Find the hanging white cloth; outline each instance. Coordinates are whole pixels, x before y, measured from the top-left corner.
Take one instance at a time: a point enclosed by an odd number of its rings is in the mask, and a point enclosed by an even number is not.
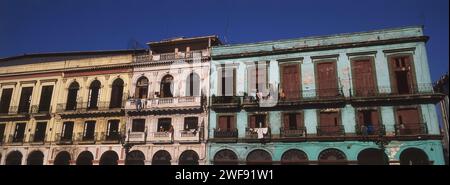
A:
[[[264,135],[267,134],[268,130],[268,128],[255,128],[256,131],[258,136],[258,139],[260,139],[264,138]]]

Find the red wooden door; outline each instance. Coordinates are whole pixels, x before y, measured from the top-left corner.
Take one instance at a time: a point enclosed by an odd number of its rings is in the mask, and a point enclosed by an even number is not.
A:
[[[283,90],[286,96],[286,99],[293,100],[293,99],[297,99],[299,98],[300,90],[300,84],[299,69],[298,65],[294,64],[295,65],[284,65],[282,68],[282,78]]]
[[[359,96],[367,96],[374,95],[375,91],[374,71],[371,64],[370,60],[361,60],[357,61],[353,61],[353,79],[355,87],[354,87],[356,95]]]
[[[317,86],[319,97],[328,97],[337,96],[338,92],[336,70],[336,66],[334,62],[328,62],[324,63],[321,63],[317,64],[318,88]]]
[[[321,112],[320,115],[320,122],[319,126],[321,133],[321,135],[337,135],[339,130],[338,119],[338,113],[336,112]]]
[[[397,112],[397,124],[399,124],[400,132],[400,134],[418,134],[421,130],[420,120],[419,111],[415,108],[409,108],[405,109],[398,109]]]
[[[412,92],[413,88],[413,81],[411,59],[409,56],[403,56],[401,57],[395,57],[391,59],[391,66],[393,70],[393,74],[394,80],[392,81],[393,91],[394,92],[400,94],[407,94]]]

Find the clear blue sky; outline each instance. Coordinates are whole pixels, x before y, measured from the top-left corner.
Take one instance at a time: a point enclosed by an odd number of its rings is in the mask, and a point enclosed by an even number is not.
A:
[[[128,0],[124,1],[102,0],[73,0],[69,1],[45,0],[0,0],[0,58],[28,53],[97,50],[128,49],[133,39],[142,44],[151,41],[180,36],[197,36],[215,34],[228,43],[241,43],[302,37],[307,36],[363,31],[393,27],[416,25],[425,25],[425,34],[431,37],[427,45],[430,65],[433,80],[437,79],[444,73],[448,71],[449,59],[449,0],[387,0],[367,1],[345,0],[294,0],[290,1],[242,0],[191,0],[142,1]]]

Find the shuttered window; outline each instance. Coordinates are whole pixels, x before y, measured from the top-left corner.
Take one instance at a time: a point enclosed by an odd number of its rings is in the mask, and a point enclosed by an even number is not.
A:
[[[336,63],[334,62],[322,62],[317,64],[317,82],[318,88],[317,86],[319,98],[320,97],[331,97],[336,96],[338,95],[337,76],[336,67]]]
[[[282,89],[287,99],[290,100],[288,99],[294,100],[299,98],[300,94],[300,80],[299,65],[295,64],[292,64],[288,65],[282,65],[281,70],[282,85]]]
[[[353,71],[353,78],[355,93],[358,96],[368,96],[375,95],[375,93],[376,87],[375,89],[374,71],[372,63],[369,59],[365,60],[359,60],[353,61],[353,66],[352,64]]]

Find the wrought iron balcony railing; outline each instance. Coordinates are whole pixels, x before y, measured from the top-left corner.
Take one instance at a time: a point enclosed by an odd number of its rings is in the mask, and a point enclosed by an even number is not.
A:
[[[212,96],[211,99],[211,103],[214,104],[238,104],[238,106],[241,102],[241,98],[243,97],[237,96]]]
[[[200,58],[206,56],[208,56],[208,50],[193,50],[195,51],[172,53],[168,53],[154,54],[150,55],[146,53],[147,54],[143,54],[135,55],[135,62],[141,62],[160,61],[167,61],[174,60],[187,59]]]
[[[369,125],[369,126],[357,124],[356,126],[355,124],[355,129],[356,135],[362,136],[377,135],[386,135],[386,130],[384,125],[383,124],[377,125]]]
[[[237,128],[229,130],[216,128],[214,130],[214,138],[237,138],[238,136],[238,130]]]
[[[399,91],[394,88],[390,86],[383,86],[369,87],[365,87],[350,89],[351,93],[353,90],[352,96],[357,97],[365,97],[376,96],[397,95],[408,95],[427,94],[434,93],[433,84],[431,83],[419,83],[409,87],[407,90],[403,91]]]
[[[31,113],[35,114],[42,113],[50,113],[52,111],[52,107],[50,106],[49,105],[48,109],[43,107],[41,107],[38,105],[32,105],[31,108]]]
[[[265,128],[248,128],[247,126],[245,134],[246,139],[270,139],[271,137],[271,129],[267,127]]]
[[[86,135],[85,133],[81,132],[79,133],[77,133],[76,136],[75,141],[82,142],[95,142],[97,139],[97,132],[95,132],[92,134]]]
[[[280,133],[281,137],[305,137],[307,136],[307,132],[306,127],[290,128],[281,127],[280,129]]]
[[[403,124],[398,124],[394,125],[395,131],[396,136],[400,136],[415,135],[427,134],[428,132],[427,126],[426,123],[405,123]]]
[[[320,136],[345,136],[345,132],[344,127],[343,125],[338,125],[334,126],[317,126],[317,135]]]
[[[29,143],[44,143],[46,142],[47,134],[30,134],[29,141]]]
[[[118,142],[116,143],[120,142],[121,136],[119,132],[110,132],[109,134],[106,132],[101,132],[100,135],[99,141],[112,142]]]
[[[72,144],[74,139],[74,135],[76,134],[70,135],[64,135],[60,133],[56,133],[55,136],[55,142],[59,144]]]
[[[181,107],[200,107],[201,105],[201,97],[199,96],[188,96],[186,97],[173,97],[161,98],[143,99],[137,100],[139,99],[130,99],[127,101],[125,105],[125,109],[130,110],[136,109],[135,110],[162,108]]]
[[[125,101],[123,101],[122,100],[120,108],[119,106],[112,106],[111,102],[97,102],[97,104],[92,104],[89,102],[79,102],[75,104],[71,104],[63,103],[57,104],[57,109],[55,110],[59,113],[66,112],[79,112],[98,111],[104,111],[117,109],[121,109],[125,105]]]
[[[17,137],[16,135],[16,137],[12,134],[10,135],[9,136],[8,143],[24,143],[25,139],[25,135],[22,136],[24,137]]]

